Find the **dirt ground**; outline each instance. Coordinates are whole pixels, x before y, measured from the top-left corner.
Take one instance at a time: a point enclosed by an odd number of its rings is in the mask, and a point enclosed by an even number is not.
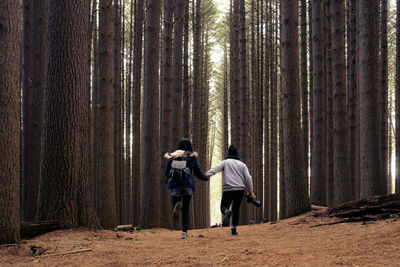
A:
[[[214,228],[189,231],[189,238],[185,240],[180,239],[180,232],[163,229],[156,229],[128,232],[77,230],[64,230],[45,234],[29,240],[23,240],[19,245],[0,248],[0,266],[149,266],[153,265],[158,266],[356,266],[400,266],[400,218],[380,221],[363,223],[345,223],[315,227],[310,227],[320,224],[324,224],[335,220],[330,218],[314,218],[307,214],[301,216],[281,221],[275,224],[267,223],[258,225],[242,226],[238,228],[239,236],[231,236],[229,228]],[[44,254],[33,256],[30,246],[41,247],[45,250]]]

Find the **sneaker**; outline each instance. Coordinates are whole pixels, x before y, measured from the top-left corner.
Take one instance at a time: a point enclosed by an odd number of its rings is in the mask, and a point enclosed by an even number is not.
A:
[[[232,215],[232,211],[231,210],[227,210],[227,211],[223,216],[222,225],[223,227],[228,226],[229,226],[230,223],[230,219]]]
[[[231,230],[232,235],[238,235],[236,228],[232,229]]]
[[[188,233],[186,232],[182,232],[181,237],[183,239],[187,239],[188,237]]]
[[[182,208],[182,203],[183,202],[179,201],[175,204],[173,211],[173,219],[176,220],[178,219]]]

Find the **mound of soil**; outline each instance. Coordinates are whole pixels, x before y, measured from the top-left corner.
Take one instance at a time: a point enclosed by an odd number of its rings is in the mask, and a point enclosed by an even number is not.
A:
[[[330,224],[340,219],[323,216],[315,217],[315,211],[307,214],[278,222],[274,224],[269,223],[238,227],[239,236],[231,236],[229,228],[222,227],[189,231],[189,239],[180,239],[181,232],[163,229],[152,229],[132,232],[96,231],[82,229],[57,231],[45,234],[29,240],[25,240],[14,246],[1,246],[0,251],[0,266],[168,266],[322,266],[400,266],[400,218],[393,218],[376,221]]]

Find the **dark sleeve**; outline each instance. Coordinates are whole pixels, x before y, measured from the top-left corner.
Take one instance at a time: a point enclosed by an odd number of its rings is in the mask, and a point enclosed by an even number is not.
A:
[[[192,163],[193,170],[196,177],[202,180],[207,181],[209,180],[208,176],[204,175],[198,164],[197,160],[194,156]]]
[[[168,160],[168,161],[165,172],[165,176],[169,177],[168,176],[169,172],[170,172],[172,160]]]

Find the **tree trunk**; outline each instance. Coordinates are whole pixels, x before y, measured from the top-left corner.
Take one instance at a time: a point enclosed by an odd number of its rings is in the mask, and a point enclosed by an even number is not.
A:
[[[378,71],[378,19],[379,1],[359,1],[359,42],[359,58],[360,62],[359,69],[359,91],[360,97],[359,106],[360,116],[359,120],[360,130],[360,157],[361,161],[360,180],[360,197],[362,198],[385,193],[384,184],[382,178],[382,169],[379,150],[379,100],[378,79],[375,78]]]
[[[182,58],[183,46],[182,48],[183,40],[183,18],[184,0],[175,0],[174,17],[174,39],[173,62],[173,86],[172,109],[172,144],[178,144],[179,140],[183,137],[183,132],[182,121],[183,123],[182,110],[183,106],[182,105]]]
[[[21,102],[20,75],[21,33],[21,6],[19,1],[9,0],[5,0],[0,3],[0,70],[0,112],[1,114],[0,119],[0,155],[0,244],[5,243],[13,243],[19,240],[20,236],[20,203],[19,199],[20,195],[19,187],[20,163],[20,134],[21,130],[20,123]]]
[[[352,185],[353,195],[352,199],[357,199],[359,190],[359,164],[358,153],[359,149],[358,142],[358,102],[357,97],[358,93],[357,72],[357,38],[357,13],[356,15],[357,0],[351,0],[350,3],[349,13],[348,38],[347,37],[348,43],[347,47],[348,49],[348,62],[349,66],[348,83],[348,93],[349,137],[349,144],[350,180]]]
[[[300,99],[298,53],[298,0],[293,0],[289,1],[283,1],[281,5],[281,65],[283,104],[282,102],[283,118],[283,132],[285,171],[286,201],[286,214],[288,218],[305,212],[310,210],[310,203],[308,195],[308,184],[305,169],[305,163],[303,159],[303,152],[301,136],[300,112]]]
[[[400,77],[400,21],[400,8],[397,8],[396,15],[396,76],[395,107],[395,111],[396,115],[395,120],[395,133],[399,133],[400,133]],[[396,156],[396,162],[395,166],[400,166],[400,135],[396,134],[396,146],[395,150]],[[396,168],[395,185],[395,191],[396,193],[400,192],[400,168]],[[397,7],[400,7],[400,0],[396,0]]]
[[[301,41],[301,79],[302,103],[302,134],[303,138],[304,158],[306,165],[306,172],[308,178],[308,169],[309,163],[308,159],[309,147],[309,130],[308,97],[308,86],[307,51],[307,9],[306,0],[301,0],[301,37],[300,35]]]
[[[47,53],[46,86],[44,112],[44,121],[42,147],[41,176],[37,215],[36,220],[44,220],[59,219],[62,228],[72,228],[80,226],[98,227],[97,218],[92,207],[90,191],[89,162],[89,152],[88,148],[89,134],[89,112],[87,88],[87,68],[88,46],[83,44],[87,44],[88,20],[87,12],[89,1],[68,2],[50,1],[49,6]],[[69,27],[74,24],[74,28]]]
[[[244,163],[249,164],[249,160],[248,155],[249,151],[248,144],[249,146],[248,138],[249,105],[248,95],[247,76],[247,67],[246,26],[245,0],[240,0],[239,7],[239,38],[240,60],[240,97],[241,101],[240,130],[240,142],[239,149],[241,152],[241,159]],[[249,210],[247,205],[241,205],[240,224],[248,224],[249,220]]]
[[[162,97],[161,106],[162,104],[161,121],[161,154],[171,151],[177,147],[178,142],[172,143],[172,138],[171,134],[172,130],[172,79],[173,81],[172,72],[172,42],[173,20],[173,10],[174,0],[166,0],[164,3],[164,26],[163,39],[164,37],[163,46],[163,64],[162,66],[163,70]],[[162,184],[161,191],[161,211],[162,227],[172,227],[171,209],[171,201],[166,182]],[[160,173],[161,177],[161,181],[166,181],[165,172],[165,168],[167,163],[166,159],[162,158],[161,163],[161,168]]]
[[[185,1],[184,12],[184,31],[183,35],[184,39],[183,38],[184,45],[183,43],[184,49],[184,59],[183,67],[184,71],[183,76],[183,136],[190,139],[190,88],[189,65],[189,1]]]
[[[24,0],[22,6],[22,21],[23,25],[22,36],[22,56],[21,65],[22,91],[22,132],[21,139],[22,143],[21,152],[21,184],[20,182],[21,190],[20,189],[21,197],[21,215],[23,220],[32,213],[32,204],[31,200],[33,197],[32,187],[34,183],[31,178],[32,176],[32,170],[34,161],[32,158],[32,122],[31,118],[32,114],[32,99],[33,95],[32,86],[32,46],[33,2],[32,0]]]
[[[343,1],[337,0],[333,0],[331,4],[330,12],[331,16],[332,51],[333,89],[333,115],[334,149],[333,153],[334,157],[334,179],[334,200],[333,204],[336,205],[346,202],[352,199],[353,194],[351,181],[349,178],[349,161],[348,157],[349,153],[348,144],[347,119],[346,86],[345,53],[345,41],[344,37],[345,23],[345,7]]]
[[[326,149],[325,121],[324,72],[323,50],[324,44],[323,36],[324,36],[322,25],[323,25],[323,6],[321,0],[313,0],[312,5],[312,34],[313,38],[312,50],[313,72],[313,104],[312,102],[313,118],[312,148],[311,179],[311,203],[318,205],[325,205],[326,165],[325,149]]]
[[[143,138],[141,150],[142,159],[141,166],[141,179],[140,184],[141,188],[140,225],[150,227],[157,227],[160,223],[160,213],[159,209],[153,208],[160,205],[160,182],[159,175],[160,165],[159,114],[159,76],[158,72],[159,60],[159,42],[160,20],[160,1],[156,0],[148,0],[147,4],[144,52],[144,98],[143,121]]]
[[[134,65],[133,96],[133,105],[134,109],[133,114],[133,141],[132,168],[132,177],[133,181],[132,185],[133,203],[133,225],[139,225],[140,213],[140,202],[141,204],[140,195],[141,190],[140,187],[140,181],[141,173],[140,175],[141,153],[141,90],[142,68],[142,55],[144,12],[144,0],[137,0],[135,18],[135,30],[134,53]]]
[[[325,87],[326,113],[326,147],[326,156],[327,176],[325,188],[325,199],[327,206],[332,206],[334,201],[334,183],[333,179],[334,175],[334,148],[333,117],[333,102],[332,59],[332,47],[330,9],[331,2],[327,1],[323,7],[325,14],[324,24],[325,42],[325,59],[324,63],[325,73]]]
[[[121,128],[121,61],[121,13],[119,4],[119,0],[114,0],[114,66],[114,79],[113,90],[114,112],[113,116],[114,124],[114,131],[113,135],[114,139],[114,172],[117,212],[118,224],[122,224],[121,215],[122,211],[121,206],[121,202],[119,201],[120,193],[121,177],[120,172],[121,168],[120,167],[122,158],[121,157],[121,143],[120,141],[122,137]],[[130,213],[130,210],[127,211]]]
[[[113,134],[113,54],[113,37],[112,0],[101,0],[99,3],[99,89],[99,132],[98,146],[99,160],[98,173],[100,185],[99,192],[99,205],[98,214],[102,227],[109,229],[113,228],[117,224],[116,211],[115,183],[114,174],[114,157]]]
[[[388,42],[387,29],[388,7],[388,0],[381,0],[381,19],[380,21],[381,25],[380,48],[381,53],[380,54],[380,91],[381,89],[380,96],[380,152],[381,156],[382,176],[383,181],[385,188],[385,193],[390,193],[391,180],[389,180],[388,159]]]

